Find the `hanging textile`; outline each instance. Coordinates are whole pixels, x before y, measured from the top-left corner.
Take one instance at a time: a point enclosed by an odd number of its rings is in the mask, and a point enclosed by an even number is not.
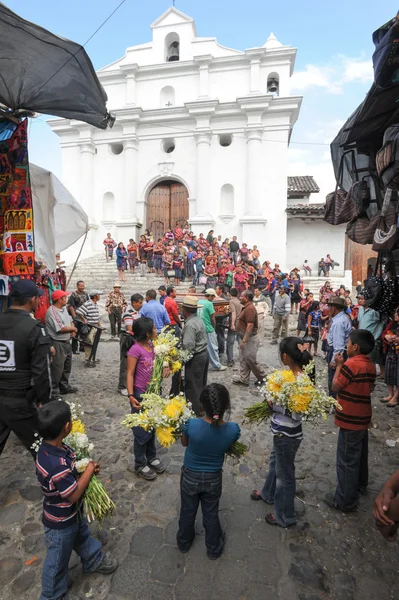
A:
[[[19,124],[10,138],[0,142],[0,273],[9,276],[10,283],[20,278],[27,279],[34,279],[34,248],[32,200],[30,182],[27,140],[27,118]]]

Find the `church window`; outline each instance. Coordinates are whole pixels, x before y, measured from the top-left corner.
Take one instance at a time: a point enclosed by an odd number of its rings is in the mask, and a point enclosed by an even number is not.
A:
[[[221,189],[221,215],[234,215],[234,187],[230,184],[224,184]]]
[[[106,192],[103,197],[103,221],[112,221],[115,219],[114,214],[115,203],[114,200],[114,194],[111,192]]]
[[[165,153],[172,153],[175,149],[175,141],[172,139],[164,139],[162,143],[162,148]]]
[[[164,107],[170,107],[175,105],[175,91],[173,87],[171,86],[166,86],[162,88],[160,95],[160,104],[161,108]]]
[[[180,39],[178,33],[171,32],[166,36],[165,41],[165,62],[174,62],[180,60]]]
[[[273,72],[275,73],[270,73],[267,80],[267,93],[269,93],[278,96],[279,94],[279,77],[278,73]]]
[[[117,155],[121,154],[123,151],[123,144],[121,143],[112,143],[110,144],[109,145],[109,149],[112,154]]]
[[[222,147],[227,147],[231,145],[232,141],[232,135],[230,134],[222,134],[220,135],[219,136],[219,142]]]

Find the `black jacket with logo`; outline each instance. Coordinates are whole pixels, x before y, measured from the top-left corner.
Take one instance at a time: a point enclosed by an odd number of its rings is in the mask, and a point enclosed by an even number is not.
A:
[[[51,396],[50,351],[50,339],[41,323],[37,320],[32,318],[27,311],[10,308],[0,315],[0,390],[11,390],[15,392],[21,391],[22,394],[29,394],[30,399],[43,404],[49,401]]]

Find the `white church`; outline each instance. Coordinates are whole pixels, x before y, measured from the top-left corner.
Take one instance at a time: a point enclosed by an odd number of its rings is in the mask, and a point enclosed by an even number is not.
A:
[[[100,251],[105,234],[109,231],[117,242],[139,237],[147,228],[157,236],[167,228],[188,221],[194,233],[206,233],[212,229],[223,238],[236,235],[239,241],[258,245],[262,258],[277,262],[286,267],[300,266],[306,257],[313,265],[328,252],[342,265],[344,256],[344,238],[341,228],[333,228],[322,222],[320,210],[298,211],[291,209],[299,199],[301,205],[309,203],[310,194],[317,192],[317,186],[298,190],[297,196],[288,189],[289,198],[287,211],[287,154],[291,133],[299,114],[302,98],[290,95],[290,79],[295,65],[296,49],[283,45],[272,33],[262,47],[239,51],[220,45],[215,38],[198,37],[194,20],[172,6],[151,25],[153,41],[128,48],[124,57],[100,70],[98,76],[108,96],[108,108],[116,117],[114,128],[103,131],[78,121],[57,119],[48,122],[61,141],[63,182],[80,202],[89,216],[91,228],[86,254]],[[311,223],[322,228],[321,235],[311,235]]]

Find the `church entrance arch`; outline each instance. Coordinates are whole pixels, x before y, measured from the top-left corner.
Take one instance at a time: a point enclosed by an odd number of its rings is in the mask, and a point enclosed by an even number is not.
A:
[[[182,227],[189,218],[189,212],[188,191],[185,185],[175,180],[164,180],[155,185],[150,191],[147,199],[146,224],[146,228],[153,232],[155,241],[169,228],[173,229],[177,223]]]

